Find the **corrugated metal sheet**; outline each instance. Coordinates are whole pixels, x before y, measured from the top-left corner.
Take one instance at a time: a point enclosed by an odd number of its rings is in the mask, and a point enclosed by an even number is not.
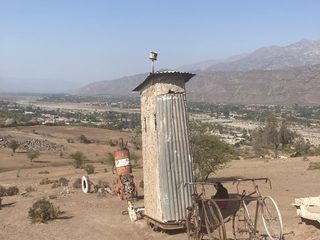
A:
[[[150,82],[156,80],[161,82],[161,80],[164,81],[170,79],[172,82],[175,78],[179,79],[183,79],[185,83],[189,81],[195,74],[190,73],[186,72],[168,71],[160,71],[154,73],[150,73],[143,82],[136,87],[133,91],[139,91]]]
[[[163,219],[158,219],[163,222],[176,221],[186,219],[186,208],[191,205],[192,186],[185,184],[192,181],[192,159],[189,140],[189,131],[188,131],[185,95],[184,93],[174,93],[157,96],[156,103],[156,114],[158,138],[159,143],[158,147],[160,184],[160,201]]]

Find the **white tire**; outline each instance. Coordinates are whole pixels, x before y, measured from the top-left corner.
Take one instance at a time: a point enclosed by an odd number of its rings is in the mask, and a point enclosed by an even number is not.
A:
[[[83,176],[82,179],[82,185],[81,183],[82,187],[82,191],[85,193],[90,193],[90,188],[91,186],[90,181],[88,176]]]

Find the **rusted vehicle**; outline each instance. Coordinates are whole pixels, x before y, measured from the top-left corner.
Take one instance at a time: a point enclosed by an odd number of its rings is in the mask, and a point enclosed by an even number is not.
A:
[[[195,186],[200,185],[203,190],[199,195],[196,190],[193,196],[193,205],[187,209],[186,229],[189,239],[201,239],[205,236],[209,239],[213,240],[217,239],[222,240],[227,240],[225,224],[232,219],[232,225],[234,240],[259,239],[263,237],[272,240],[283,240],[283,227],[281,215],[277,205],[273,198],[269,196],[264,196],[260,193],[257,181],[263,181],[271,186],[271,182],[269,178],[237,178],[223,181],[221,180],[206,182],[192,182],[188,184]],[[231,182],[237,186],[237,193],[229,195],[229,199],[207,199],[205,196],[205,190],[204,185],[213,185],[219,182]],[[242,182],[251,182],[253,190],[248,190],[239,191]],[[228,207],[225,209],[219,205],[219,201],[228,202]],[[264,229],[258,229],[257,222],[261,217]],[[251,214],[247,205],[251,203],[254,210]]]
[[[137,197],[137,192],[134,180],[134,176],[132,174],[132,166],[130,158],[130,154],[126,144],[123,143],[123,139],[120,139],[119,150],[118,150],[114,152],[114,156],[115,162],[113,171],[116,175],[116,182],[115,191],[121,200],[125,199],[129,199]]]
[[[312,221],[316,221],[320,223],[320,196],[316,197],[311,197],[299,198],[295,198],[295,203],[292,205],[296,207],[297,212],[297,216],[300,216],[304,222],[306,220]]]

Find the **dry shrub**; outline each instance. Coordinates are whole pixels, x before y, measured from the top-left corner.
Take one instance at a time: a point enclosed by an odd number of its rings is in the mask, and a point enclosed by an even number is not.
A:
[[[34,187],[30,186],[25,189],[25,190],[27,193],[36,191],[36,189]]]
[[[81,134],[79,138],[80,142],[83,143],[88,144],[92,142],[83,134]]]
[[[60,183],[54,182],[56,183],[53,183],[51,187],[52,189],[57,188],[61,186]]]
[[[57,199],[57,195],[51,194],[53,195],[49,195],[49,199]]]
[[[94,172],[94,166],[90,164],[89,164],[85,166],[85,170],[87,173],[88,174],[93,174]]]
[[[51,180],[47,179],[47,178],[42,180],[40,183],[42,185],[48,184],[52,184],[51,188],[57,188],[61,186],[68,186],[69,180],[63,177],[62,177],[60,178],[58,179],[60,180]]]
[[[309,166],[307,170],[320,170],[320,162],[311,162],[310,161]]]
[[[6,196],[6,188],[0,185],[0,197]]]
[[[118,145],[118,140],[114,140],[110,139],[108,143],[109,145],[113,147]]]
[[[82,186],[82,182],[81,178],[77,178],[74,182],[72,186],[74,187],[72,188],[81,188]]]
[[[51,172],[47,171],[42,171],[38,172],[38,174],[49,174]]]
[[[36,201],[33,205],[29,210],[29,216],[31,219],[33,224],[34,223],[39,222],[44,223],[50,220],[55,219],[61,214],[61,212],[58,207],[55,207],[50,201],[43,198],[43,199]]]
[[[110,186],[109,182],[105,181],[103,181],[99,180],[97,186],[100,188],[105,188],[110,187]]]
[[[106,188],[110,188],[110,186],[109,182],[105,181],[103,181],[99,180],[98,184],[95,187],[95,192],[97,192],[97,197],[105,197],[106,195]]]
[[[13,187],[8,187],[6,191],[6,195],[9,196],[17,195],[19,192],[19,190],[17,186],[11,186]]]
[[[69,143],[74,143],[74,139],[70,138],[68,138],[65,140]]]
[[[39,157],[40,153],[39,151],[31,150],[31,151],[27,153],[27,157],[29,158],[32,163],[33,159],[35,159]]]
[[[44,178],[46,179],[42,179],[40,182],[40,185],[46,185],[56,183],[58,183],[58,180],[49,180],[48,178]]]
[[[61,178],[58,180],[58,183],[62,186],[68,186],[69,180],[63,177],[59,177]]]

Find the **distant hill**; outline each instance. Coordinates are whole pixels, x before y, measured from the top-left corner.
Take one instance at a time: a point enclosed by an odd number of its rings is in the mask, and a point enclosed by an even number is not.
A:
[[[257,70],[246,72],[197,72],[196,77],[192,79],[187,85],[188,100],[221,103],[261,104],[276,104],[291,105],[295,104],[310,105],[320,105],[320,64],[311,66],[296,67],[278,70]]]
[[[133,88],[139,85],[146,77],[149,73],[142,73],[144,74],[140,74],[129,76],[128,76],[113,80],[108,80],[96,82],[87,85],[78,89],[74,90],[74,92],[73,93],[81,95],[101,95],[105,94],[110,95],[125,95],[132,94],[132,92]]]
[[[205,71],[212,67],[213,66],[220,64],[227,64],[242,59],[248,55],[249,54],[241,54],[239,55],[235,55],[228,58],[224,59],[208,60],[192,64],[181,66],[183,67],[178,68],[179,71],[184,71],[188,72],[197,71]]]
[[[302,40],[300,41],[284,47],[277,46],[265,47],[260,48],[249,54],[238,55],[225,59],[202,62],[182,67],[183,70],[188,71],[193,71],[197,70],[206,71],[240,71],[263,70],[284,69],[282,68],[300,66],[320,64],[320,41],[312,40]]]
[[[258,70],[246,72],[216,72],[196,71],[196,76],[187,83],[187,96],[189,100],[222,103],[261,104],[280,104],[289,105],[293,104],[320,105],[320,64],[317,65],[290,68],[279,70]],[[111,81],[106,81],[94,83],[82,88],[78,91],[83,94],[98,95],[104,94],[117,95],[127,95],[132,94],[132,89],[144,80],[147,74],[141,74],[130,77],[121,78]]]
[[[320,41],[303,40],[285,47],[269,47],[261,48],[249,54],[235,56],[227,59],[208,61],[182,67],[180,70],[190,71],[197,74],[187,85],[187,96],[189,100],[222,103],[261,104],[280,104],[289,105],[293,104],[320,105]],[[144,80],[148,73],[144,73],[108,81],[102,81],[93,83],[76,90],[75,93],[85,95],[102,95],[106,94],[115,95],[125,95],[132,94],[132,90]]]

